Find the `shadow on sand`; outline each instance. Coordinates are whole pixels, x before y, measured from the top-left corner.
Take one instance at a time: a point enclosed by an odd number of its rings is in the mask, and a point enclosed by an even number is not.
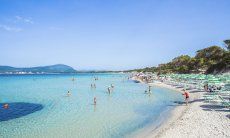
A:
[[[204,92],[206,91],[200,90],[195,90],[197,89],[189,91],[189,93],[197,93]]]
[[[199,106],[203,108],[203,110],[208,111],[212,111],[212,110],[224,112],[230,112],[230,110],[225,108],[224,106],[212,104],[207,104],[209,105],[200,105],[202,106]]]
[[[185,102],[183,101],[170,101],[174,104],[170,104],[169,106],[181,106],[185,105]],[[196,102],[201,102],[205,100],[203,99],[197,99],[193,100],[190,100],[188,103],[190,104]]]
[[[3,106],[5,104],[1,103],[0,104],[0,122],[2,121],[6,121],[17,118],[28,115],[29,114],[33,113],[42,109],[43,109],[43,105],[39,104],[29,103],[19,102],[15,102],[17,103],[7,103],[9,104],[9,108],[8,109],[4,109]]]
[[[229,114],[227,115],[225,116],[230,119],[230,114]]]

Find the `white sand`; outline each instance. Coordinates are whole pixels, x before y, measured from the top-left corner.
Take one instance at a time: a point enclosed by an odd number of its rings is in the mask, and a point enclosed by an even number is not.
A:
[[[230,110],[216,105],[212,103],[205,103],[202,98],[203,92],[194,92],[190,91],[190,99],[191,103],[187,106],[185,105],[180,105],[173,110],[170,118],[162,125],[159,128],[155,129],[152,127],[145,128],[133,136],[130,137],[145,138],[152,138],[156,137],[169,138],[183,138],[192,137],[190,138],[197,137],[204,138],[208,137],[213,138],[213,137],[224,138],[230,138]],[[150,85],[156,85],[160,87],[164,87],[175,90],[181,92],[181,89],[177,89],[168,85],[161,83],[154,83]]]

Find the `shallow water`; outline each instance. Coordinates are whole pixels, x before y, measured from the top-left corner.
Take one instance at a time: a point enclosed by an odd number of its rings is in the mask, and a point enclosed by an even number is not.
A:
[[[8,110],[7,113],[12,118],[5,120],[0,120],[0,137],[8,138],[21,137],[25,138],[34,137],[85,137],[89,138],[94,137],[106,138],[111,137],[123,137],[139,129],[144,127],[150,123],[157,124],[160,122],[175,105],[174,101],[183,101],[182,96],[178,93],[174,92],[170,90],[156,87],[152,88],[152,94],[143,94],[147,87],[145,84],[134,83],[133,81],[127,80],[127,75],[123,74],[80,74],[76,75],[0,75],[0,103],[23,103],[31,105],[40,105],[43,107],[39,110],[35,110],[34,108],[28,108],[27,105],[17,106],[9,104],[10,113]],[[112,83],[115,87],[112,93],[108,94],[107,89]],[[6,109],[0,108],[0,115],[6,115]],[[96,89],[91,89],[90,86],[91,82],[96,84]],[[97,97],[97,104],[93,106],[93,98]],[[71,91],[71,96],[66,96],[67,91]],[[97,76],[99,80],[95,81],[93,76]],[[22,109],[30,110],[25,114]],[[16,117],[12,116],[12,114],[20,114]],[[72,81],[73,76],[76,80]]]

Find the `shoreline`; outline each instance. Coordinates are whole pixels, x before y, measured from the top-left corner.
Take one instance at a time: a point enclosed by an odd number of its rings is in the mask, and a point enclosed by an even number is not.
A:
[[[165,131],[166,131],[173,125],[171,124],[175,122],[183,116],[185,111],[189,108],[190,104],[187,106],[183,104],[185,106],[178,106],[173,109],[171,110],[173,111],[170,111],[169,117],[156,128],[151,132],[146,134],[142,137],[155,137],[157,138],[162,136]],[[183,93],[180,88],[175,88],[160,82],[151,83],[148,85],[160,87],[162,88],[166,88],[182,94]],[[194,98],[193,96],[192,98]]]
[[[146,138],[157,138],[161,137],[161,136],[171,125],[173,123],[182,116],[183,116],[184,111],[188,108],[189,104],[187,107],[185,106],[179,106],[176,107],[170,111],[169,112],[168,118],[160,124],[158,126],[152,125],[151,124],[145,127],[140,130],[136,131],[138,132],[133,132],[130,136],[134,138],[141,138],[139,137]],[[173,91],[178,92],[182,94],[182,92],[179,88],[175,88],[165,84],[161,82],[146,83],[140,80],[135,78],[135,80],[139,81],[141,83],[150,84],[148,85],[155,87],[153,86],[169,89]]]
[[[202,99],[204,92],[200,91],[198,92],[191,90],[186,90],[190,93],[190,97],[188,106],[184,105],[184,104],[176,106],[169,114],[167,119],[158,126],[157,127],[152,125],[147,126],[133,133],[129,136],[136,138],[142,137],[145,138],[178,137],[230,137],[230,132],[227,130],[230,130],[230,125],[229,111],[225,112],[221,112],[215,111],[215,108],[211,108],[210,111],[206,111],[201,107],[205,106],[209,106],[209,103],[204,103],[203,98]],[[162,82],[156,82],[156,81],[152,83],[148,83],[149,85],[159,87],[166,88],[178,92],[182,93],[182,88],[176,88],[170,85],[168,85]],[[138,79],[136,80],[142,83],[146,83]]]

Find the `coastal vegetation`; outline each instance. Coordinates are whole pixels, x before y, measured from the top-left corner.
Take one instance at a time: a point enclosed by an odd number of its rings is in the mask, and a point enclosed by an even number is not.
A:
[[[192,57],[188,55],[181,55],[173,59],[169,62],[164,64],[159,64],[158,67],[149,67],[141,69],[130,70],[128,71],[147,72],[154,72],[159,74],[174,73],[180,73],[178,74],[187,73],[204,73],[209,74],[214,73],[212,74],[222,73],[230,71],[230,39],[228,40],[224,40],[225,46],[226,44],[226,49],[215,45],[197,51],[195,56],[193,57]]]

